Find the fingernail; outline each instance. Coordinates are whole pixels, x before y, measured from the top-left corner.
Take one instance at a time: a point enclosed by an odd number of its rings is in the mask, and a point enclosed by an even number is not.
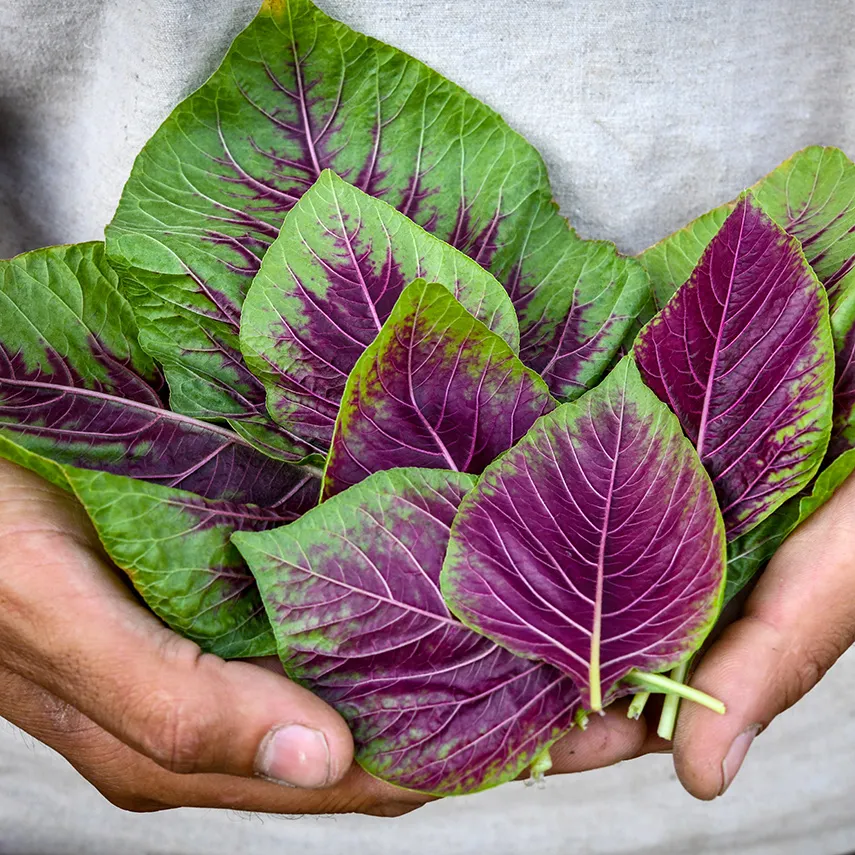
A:
[[[256,765],[257,775],[277,783],[300,788],[320,788],[328,783],[330,772],[330,751],[325,737],[322,732],[300,725],[288,725],[272,729],[266,736],[259,747]]]
[[[753,724],[740,733],[733,741],[722,763],[722,786],[718,795],[723,795],[727,790],[738,772],[753,741],[763,727],[759,724]]]

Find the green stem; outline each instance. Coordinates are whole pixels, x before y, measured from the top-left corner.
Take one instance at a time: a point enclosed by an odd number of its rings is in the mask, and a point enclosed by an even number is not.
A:
[[[725,714],[726,708],[722,702],[699,690],[673,680],[660,674],[653,674],[636,670],[632,670],[624,679],[629,682],[639,686],[648,691],[675,694],[706,707],[720,714]]]
[[[638,721],[650,696],[651,692],[647,691],[642,691],[634,695],[627,712],[627,717]]]
[[[672,740],[681,698],[676,694],[670,694],[665,697],[658,725],[657,733],[662,739]],[[689,670],[690,660],[686,660],[671,671],[670,676],[677,683],[684,684]]]

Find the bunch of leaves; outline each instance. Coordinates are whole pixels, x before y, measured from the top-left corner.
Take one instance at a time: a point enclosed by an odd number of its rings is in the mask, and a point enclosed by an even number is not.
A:
[[[808,148],[743,195],[632,260],[606,242],[581,240],[557,212],[540,155],[490,109],[409,56],[334,22],[306,0],[269,0],[207,83],[178,106],[139,155],[104,243],[48,248],[0,263],[0,454],[76,493],[115,563],[165,623],[225,658],[277,653],[287,674],[338,708],[353,730],[358,760],[372,775],[438,796],[475,791],[549,766],[549,746],[588,713],[630,693],[660,691],[723,707],[663,672],[683,669],[717,619],[722,603],[753,575],[792,528],[829,496],[855,465],[850,363],[855,167],[837,151]]]

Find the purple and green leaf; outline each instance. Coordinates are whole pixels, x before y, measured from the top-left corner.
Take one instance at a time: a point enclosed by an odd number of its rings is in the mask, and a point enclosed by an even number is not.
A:
[[[287,216],[281,232],[268,251],[247,296],[242,314],[241,345],[247,364],[267,388],[268,409],[273,418],[321,448],[329,446],[346,379],[361,355],[376,337],[406,285],[420,276],[443,284],[477,317],[518,351],[519,329],[513,307],[503,287],[472,259],[434,237],[393,208],[350,185],[330,171],[325,171]]]
[[[405,289],[377,337],[364,352],[348,378],[324,477],[324,497],[329,497],[361,481],[374,472],[400,467],[440,468],[477,474],[502,453],[515,444],[539,417],[557,405],[542,379],[523,365],[505,341],[472,316],[443,286],[417,280]]]
[[[244,363],[239,340],[239,310],[233,314],[234,324],[228,328],[204,321],[193,315],[195,308],[188,309],[180,304],[179,287],[185,284],[182,277],[156,275],[146,279],[124,270],[121,279],[122,292],[132,304],[141,323],[140,344],[162,365],[169,384],[171,409],[194,418],[225,424],[263,452],[290,462],[322,462],[326,449],[321,445],[313,444],[272,420],[267,411],[264,386]],[[188,305],[197,303],[194,297],[188,297]]]
[[[295,455],[293,436],[264,421],[264,389],[247,374],[236,345],[243,300],[267,249],[278,235],[285,215],[327,168],[361,190],[384,201],[491,272],[507,288],[521,321],[523,362],[543,373],[555,394],[571,398],[595,383],[615,352],[646,296],[646,276],[636,260],[619,257],[611,243],[580,240],[557,211],[541,156],[493,111],[412,57],[333,21],[307,0],[268,0],[207,83],[175,109],[139,155],[107,235],[108,253],[126,274],[126,292],[141,320],[144,347],[164,365],[176,409],[200,418],[229,418],[237,429],[247,421],[272,445],[281,444],[283,455]]]
[[[600,386],[540,419],[518,444],[485,470],[475,489],[464,498],[454,524],[442,575],[442,591],[453,612],[469,625],[519,655],[548,662],[574,678],[587,708],[598,709],[613,698],[619,682],[635,671],[659,672],[675,666],[698,648],[718,614],[724,582],[724,528],[710,480],[675,417],[644,384],[632,359],[624,358]]]
[[[788,500],[773,514],[753,529],[728,544],[727,581],[724,598],[725,605],[768,563],[784,540],[813,513],[826,503],[855,469],[855,448],[844,451],[822,470],[816,479],[798,495]]]
[[[93,243],[36,250],[0,264],[0,454],[67,488],[61,467],[66,465],[106,471],[183,489],[211,498],[276,507],[295,491],[319,490],[317,476],[310,470],[271,459],[227,429],[181,415],[164,408],[158,395],[159,373],[136,342],[137,329],[129,306],[116,289],[116,275],[105,261],[102,244]]]
[[[305,508],[298,495],[275,510],[221,501],[211,501],[187,492],[120,476],[66,467],[65,474],[73,490],[85,508],[111,560],[126,573],[146,604],[171,628],[199,644],[202,649],[228,659],[274,655],[277,647],[255,582],[238,550],[229,541],[234,531],[256,531],[276,527],[296,519]]]
[[[518,658],[455,620],[440,594],[439,577],[451,525],[461,499],[475,482],[470,475],[440,470],[399,469],[374,475],[286,526],[273,531],[233,536],[259,584],[286,672],[332,705],[346,718],[354,734],[357,760],[369,773],[403,787],[444,796],[481,790],[515,778],[572,726],[580,695],[570,679],[548,665]]]
[[[648,297],[626,335],[619,356],[629,353],[640,331],[664,306],[682,284],[688,280],[707,246],[718,231],[733,207],[733,203],[727,203],[702,215],[638,255],[637,259],[648,275],[649,283]]]
[[[790,234],[799,239],[806,257],[827,291],[836,358],[836,372],[834,392],[834,423],[826,463],[830,462],[847,449],[855,447],[855,165],[837,148],[812,146],[796,154],[755,185],[752,192],[768,215]]]
[[[634,345],[635,356],[645,381],[677,415],[712,478],[730,540],[754,527],[809,482],[819,467],[828,442],[831,419],[834,358],[825,293],[805,259],[797,241],[781,230],[749,196],[743,197],[708,246],[690,278],[642,332]]]
[[[703,214],[682,228],[645,250],[637,258],[649,276],[651,293],[650,313],[641,323],[647,323],[655,313],[661,311],[674,294],[690,277],[708,245],[718,232],[733,209],[735,203],[727,203]]]

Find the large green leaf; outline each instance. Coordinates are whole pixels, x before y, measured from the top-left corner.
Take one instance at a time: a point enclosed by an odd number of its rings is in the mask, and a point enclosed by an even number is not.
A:
[[[227,658],[273,655],[277,649],[254,579],[237,549],[229,541],[233,531],[257,531],[275,527],[297,518],[304,509],[299,502],[273,510],[221,501],[210,501],[188,492],[115,475],[67,467],[64,474],[89,515],[110,558],[125,572],[150,608],[173,629],[198,643],[205,650]]]
[[[639,332],[664,306],[680,286],[688,280],[694,268],[699,262],[703,252],[733,208],[733,203],[727,203],[703,214],[685,226],[640,253],[637,258],[648,275],[649,289],[647,298],[624,338],[621,354],[629,352]]]
[[[328,448],[348,374],[378,333],[407,283],[420,276],[445,285],[471,313],[518,350],[519,328],[510,298],[499,283],[474,261],[425,231],[393,208],[350,185],[327,170],[286,217],[282,231],[266,255],[244,303],[241,328],[241,346],[248,365],[264,383],[268,392],[268,409],[274,419],[307,439],[323,452]]]
[[[681,229],[673,233],[641,253],[638,258],[650,278],[653,314],[660,311],[680,286],[688,280],[707,246],[719,230],[734,207],[733,203],[727,203],[703,214]]]
[[[263,254],[277,235],[285,214],[327,167],[369,194],[377,196],[487,268],[505,285],[520,315],[523,361],[543,374],[556,394],[573,397],[597,381],[646,296],[645,274],[636,261],[618,257],[611,243],[581,241],[557,212],[541,157],[495,113],[429,68],[396,49],[359,34],[326,16],[307,0],[270,0],[236,41],[213,78],[176,108],[139,155],[106,238],[111,257],[125,269],[126,292],[141,319],[143,345],[165,365],[174,407],[199,418],[228,419],[252,438],[294,456],[306,451],[264,415],[264,388],[247,370],[238,353],[237,338],[242,303]]]

